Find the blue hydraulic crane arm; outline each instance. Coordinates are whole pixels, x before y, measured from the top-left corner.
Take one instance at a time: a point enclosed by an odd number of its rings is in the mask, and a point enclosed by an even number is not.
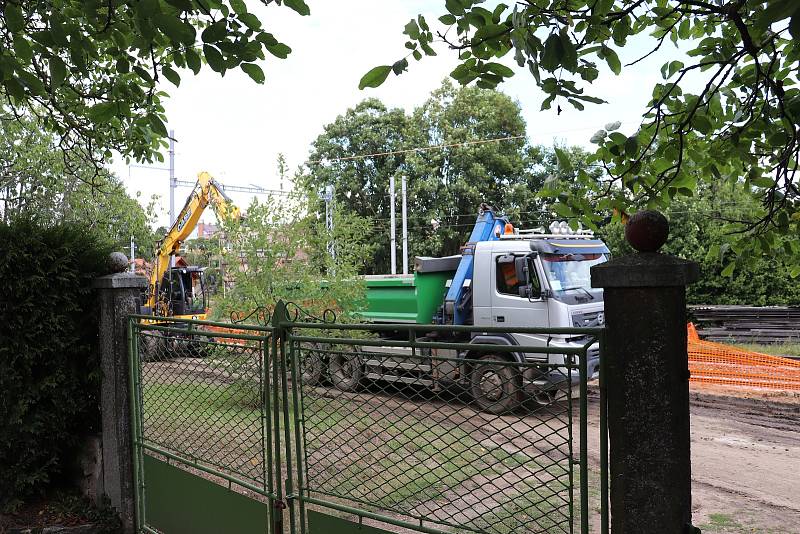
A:
[[[471,314],[471,300],[464,297],[469,294],[474,268],[474,250],[477,242],[497,240],[504,230],[507,219],[501,216],[496,216],[491,207],[483,203],[474,227],[467,243],[462,248],[462,257],[447,293],[445,297],[443,318],[446,323],[460,325],[466,324]]]

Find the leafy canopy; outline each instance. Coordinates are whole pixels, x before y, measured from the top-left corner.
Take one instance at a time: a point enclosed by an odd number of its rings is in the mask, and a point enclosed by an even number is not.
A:
[[[256,62],[265,58],[265,52],[280,59],[286,58],[292,50],[270,33],[242,0],[42,0],[38,1],[6,0],[0,12],[0,64],[3,113],[15,117],[32,114],[38,117],[41,125],[58,136],[61,149],[99,164],[115,150],[128,157],[146,161],[163,158],[159,152],[167,135],[163,103],[166,93],[157,89],[159,82],[166,80],[177,86],[181,80],[180,69],[189,69],[196,75],[204,62],[220,75],[238,67],[258,83],[264,83],[265,74]],[[310,14],[305,0],[261,0],[262,5],[284,5],[302,15]]]
[[[226,283],[231,282],[231,289],[223,295],[216,294],[212,307],[215,317],[227,317],[234,313],[246,315],[256,310],[273,310],[279,300],[293,303],[306,312],[321,318],[327,310],[333,310],[341,321],[355,320],[352,310],[365,309],[365,286],[357,274],[369,257],[369,250],[364,245],[364,237],[370,230],[369,223],[339,210],[334,214],[333,229],[329,231],[325,226],[325,220],[309,215],[306,198],[298,193],[287,197],[268,198],[263,202],[253,201],[246,211],[246,216],[240,221],[227,220],[222,223],[226,242],[219,252],[223,263]],[[335,257],[328,253],[329,243],[334,243]]]
[[[651,44],[647,56],[664,46],[676,45],[685,58],[668,61],[659,69],[662,81],[656,84],[638,130],[627,133],[618,131],[619,125],[611,125],[592,136],[598,147],[592,159],[607,172],[600,179],[580,170],[574,174],[585,194],[558,194],[564,216],[576,217],[593,226],[614,208],[622,210],[646,206],[664,210],[675,198],[692,196],[701,182],[741,183],[764,208],[727,221],[725,231],[740,264],[756,253],[766,253],[783,242],[778,236],[800,234],[800,188],[797,172],[800,143],[800,89],[797,85],[800,62],[800,4],[795,0],[739,1],[703,0],[532,0],[486,9],[480,0],[445,0],[439,29],[432,29],[422,15],[405,25],[408,55],[391,65],[374,68],[361,79],[361,88],[378,86],[393,72],[399,75],[408,68],[408,59],[435,55],[434,41],[440,41],[459,56],[460,63],[450,75],[460,83],[492,88],[515,73],[501,60],[510,60],[528,71],[545,96],[542,109],[569,104],[578,109],[603,101],[591,94],[591,85],[599,82],[603,63],[615,74],[642,66],[638,58],[623,66],[618,52],[632,42]],[[800,258],[800,244],[796,238],[788,244],[794,256]]]
[[[155,216],[155,196],[144,209],[138,199],[129,196],[120,180],[103,169],[98,171],[84,161],[67,159],[56,149],[57,143],[54,137],[38,128],[35,122],[25,119],[14,120],[0,118],[0,220],[6,223],[23,218],[44,226],[50,226],[65,223],[77,223],[109,240],[117,250],[127,250],[132,235],[139,250],[150,253],[156,239],[150,226]]]
[[[455,89],[448,80],[420,106],[408,115],[402,109],[389,109],[376,98],[364,100],[335,119],[313,143],[310,158],[297,182],[314,198],[328,184],[334,185],[336,206],[373,221],[373,230],[365,238],[374,254],[366,269],[369,274],[390,272],[390,213],[389,190],[390,178],[395,177],[396,211],[400,243],[401,177],[407,177],[409,256],[456,254],[464,243],[475,220],[480,203],[487,202],[516,220],[528,217],[542,205],[535,195],[548,171],[555,171],[544,151],[528,144],[519,105],[502,92],[471,87]],[[309,205],[315,213],[324,213],[324,202],[318,200]],[[503,139],[498,142],[473,143],[477,139]],[[418,151],[414,149],[429,146],[440,148]]]

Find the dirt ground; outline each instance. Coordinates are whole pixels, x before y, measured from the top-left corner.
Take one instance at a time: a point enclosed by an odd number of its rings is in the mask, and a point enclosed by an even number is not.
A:
[[[719,388],[705,386],[692,388],[691,411],[691,438],[693,494],[693,523],[705,532],[726,533],[800,533],[800,395],[769,392],[733,392]],[[589,428],[590,463],[599,470],[599,437]],[[593,401],[590,405],[590,427],[598,428],[599,423],[598,403]]]

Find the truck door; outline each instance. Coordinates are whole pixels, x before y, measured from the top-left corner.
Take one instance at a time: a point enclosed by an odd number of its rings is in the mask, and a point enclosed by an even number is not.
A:
[[[492,292],[492,307],[491,312],[492,324],[496,326],[540,327],[545,328],[549,326],[549,316],[547,303],[541,297],[541,284],[533,262],[527,262],[531,268],[526,270],[528,280],[520,279],[519,269],[515,265],[517,258],[525,258],[525,254],[501,254],[494,255],[492,265],[492,276],[495,286]],[[541,342],[530,338],[530,345],[545,345],[547,336],[540,336]],[[528,281],[531,287],[530,296],[527,292]]]

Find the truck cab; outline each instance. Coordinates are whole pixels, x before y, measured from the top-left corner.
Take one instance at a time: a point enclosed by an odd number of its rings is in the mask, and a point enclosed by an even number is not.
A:
[[[472,283],[473,324],[477,326],[562,328],[602,326],[604,322],[602,289],[591,288],[590,267],[608,260],[609,252],[605,244],[587,232],[582,232],[549,234],[542,230],[534,232],[520,232],[502,236],[497,240],[477,243],[474,254],[474,272]],[[507,334],[492,342],[532,346],[569,346],[582,341],[566,335]],[[598,347],[591,347],[587,364],[589,376],[596,374],[599,368]],[[564,357],[556,354],[542,355],[528,353],[525,357],[517,355],[519,361],[548,356],[550,363],[560,363],[555,360]],[[485,338],[498,336],[473,336],[473,342],[489,342]]]

